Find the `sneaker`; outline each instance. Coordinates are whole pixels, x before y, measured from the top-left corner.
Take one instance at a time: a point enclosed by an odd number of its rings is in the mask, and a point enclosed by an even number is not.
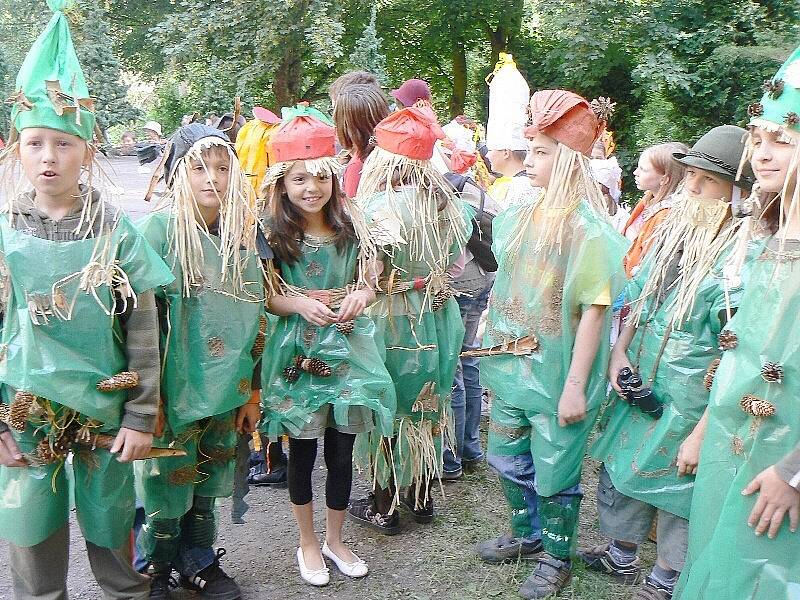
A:
[[[577,556],[589,569],[603,573],[611,576],[618,580],[621,584],[631,585],[635,584],[639,579],[641,568],[640,558],[636,557],[631,561],[627,563],[619,563],[615,561],[610,552],[610,543],[587,548],[582,548],[577,551]]]
[[[288,487],[287,478],[287,471],[286,467],[279,467],[268,473],[263,473],[253,472],[248,479],[248,483],[257,487],[268,486],[278,488],[284,488]]]
[[[572,569],[570,561],[559,559],[547,553],[542,553],[539,557],[533,572],[523,584],[519,591],[520,596],[528,600],[542,599],[559,594],[571,581]]]
[[[171,596],[171,589],[177,587],[177,583],[171,575],[171,571],[166,571],[162,572],[153,572],[149,573],[150,579],[150,585],[149,600],[170,600]]]
[[[447,482],[456,481],[462,478],[463,474],[463,469],[459,469],[455,471],[442,471],[441,480]]]
[[[642,584],[637,589],[633,597],[633,600],[671,600],[672,596],[673,590],[657,583],[649,575]]]
[[[380,532],[386,535],[394,535],[400,532],[399,516],[397,511],[385,515],[377,512],[374,506],[374,497],[371,493],[369,496],[363,499],[352,502],[348,510],[348,515],[350,519],[359,524],[370,528]]]
[[[213,563],[192,577],[180,576],[180,585],[185,589],[195,592],[202,598],[210,600],[240,600],[241,592],[237,583],[224,572],[219,563],[220,559],[226,554],[225,548],[219,548]]]
[[[481,456],[474,459],[462,459],[462,469],[465,474],[472,474],[478,472],[485,461],[484,457]]]
[[[504,562],[522,560],[535,560],[541,552],[543,548],[541,540],[527,540],[513,536],[509,534],[505,534],[499,537],[491,539],[480,543],[476,546],[476,551],[480,559],[487,563],[496,564]]]
[[[430,496],[427,502],[422,508],[417,508],[414,496],[412,491],[410,488],[409,491],[401,495],[400,502],[411,514],[414,521],[421,524],[428,524],[433,522],[434,516],[433,500]]]

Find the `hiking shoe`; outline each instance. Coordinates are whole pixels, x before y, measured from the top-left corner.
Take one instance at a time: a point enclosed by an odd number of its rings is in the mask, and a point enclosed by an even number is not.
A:
[[[365,526],[390,536],[399,533],[400,529],[399,516],[397,511],[387,514],[382,514],[377,511],[374,505],[374,497],[371,493],[369,496],[363,499],[352,502],[348,510],[348,515],[351,520],[363,526]]]
[[[587,548],[582,548],[577,551],[577,556],[589,569],[603,573],[612,576],[621,583],[628,585],[634,585],[639,579],[641,568],[640,558],[636,557],[631,561],[627,563],[619,563],[615,561],[610,552],[610,543],[607,543]]]
[[[241,592],[237,583],[224,572],[218,561],[226,554],[225,549],[219,548],[213,563],[192,577],[180,576],[180,585],[185,589],[196,592],[201,598],[212,600],[240,600]]]
[[[673,590],[657,583],[649,575],[642,584],[637,589],[633,597],[633,600],[671,600],[672,596]]]
[[[542,599],[560,593],[571,581],[572,570],[570,561],[559,559],[547,553],[542,553],[538,558],[533,572],[523,584],[518,593],[527,600]]]
[[[288,488],[287,471],[286,467],[279,467],[268,473],[253,471],[248,479],[248,483],[257,487],[268,486],[278,488]]]
[[[455,471],[442,471],[441,480],[445,482],[449,482],[456,481],[462,478],[463,474],[463,470],[459,469]]]
[[[414,521],[421,524],[428,524],[433,522],[434,516],[433,500],[431,496],[423,507],[417,508],[413,493],[411,489],[400,497],[400,502],[411,514]]]
[[[532,541],[514,537],[509,534],[505,534],[499,537],[491,539],[480,543],[476,546],[476,551],[480,559],[485,562],[495,564],[509,561],[526,560],[533,560],[541,553],[543,548],[541,540]]]
[[[483,456],[473,459],[462,459],[462,469],[465,474],[472,474],[478,472],[485,461],[485,458]]]
[[[149,574],[150,578],[150,585],[149,600],[170,600],[171,596],[171,588],[177,587],[177,583],[171,575],[171,571],[164,571],[160,572],[153,572]]]

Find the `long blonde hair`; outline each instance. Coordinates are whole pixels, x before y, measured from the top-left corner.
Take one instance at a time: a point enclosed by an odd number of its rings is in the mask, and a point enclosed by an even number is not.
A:
[[[657,203],[667,198],[675,192],[684,178],[686,167],[672,158],[674,153],[686,153],[689,149],[687,145],[680,142],[667,142],[648,147],[642,152],[641,156],[649,160],[654,168],[663,175],[664,179],[658,190],[645,192],[644,199],[647,205]]]

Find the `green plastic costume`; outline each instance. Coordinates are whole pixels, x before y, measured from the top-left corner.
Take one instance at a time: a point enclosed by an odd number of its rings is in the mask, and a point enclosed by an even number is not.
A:
[[[775,539],[756,535],[746,522],[759,494],[743,497],[740,492],[763,470],[779,462],[800,444],[798,417],[800,413],[800,371],[796,360],[799,352],[800,322],[796,317],[800,308],[800,253],[795,245],[789,258],[776,261],[776,250],[767,248],[755,262],[739,310],[726,327],[739,340],[736,348],[724,352],[716,376],[709,403],[709,415],[694,492],[687,563],[675,597],[690,600],[715,600],[793,598],[800,592],[800,537],[790,532],[787,518]],[[757,417],[744,411],[741,402],[748,395],[770,402],[776,408],[773,416]],[[762,369],[768,361],[783,368],[783,381],[767,382],[762,376]]]
[[[66,16],[61,12],[73,4],[75,0],[47,0],[47,4],[55,13],[46,28],[34,43],[25,59],[16,79],[16,92],[13,98],[12,117],[13,128],[17,131],[32,127],[42,127],[54,129],[78,136],[85,140],[92,140],[95,124],[94,106],[74,48]]]
[[[493,225],[493,251],[498,260],[498,269],[489,310],[483,346],[488,348],[534,335],[538,339],[539,349],[528,356],[497,354],[480,358],[481,383],[495,393],[489,431],[489,454],[513,456],[531,452],[535,464],[537,493],[546,497],[578,484],[587,440],[606,392],[606,370],[609,346],[601,342],[586,386],[587,416],[583,421],[564,427],[558,425],[558,405],[571,361],[577,326],[583,310],[594,304],[610,305],[623,286],[622,257],[626,250],[627,242],[584,202],[579,203],[568,221],[560,247],[554,246],[536,251],[538,210],[529,202],[507,208],[495,218]],[[512,234],[520,222],[529,222],[517,251],[509,252]],[[608,311],[600,340],[607,340],[612,312]]]
[[[119,324],[112,316],[115,306],[114,289],[104,284],[94,288],[80,289],[81,276],[98,267],[126,275],[135,294],[144,292],[173,279],[168,269],[124,216],[120,216],[111,233],[81,241],[57,242],[38,238],[10,228],[7,214],[0,217],[4,309],[0,369],[5,404],[13,400],[13,390],[23,390],[50,401],[54,413],[33,415],[23,432],[14,434],[24,451],[33,452],[37,444],[47,436],[66,408],[78,413],[81,424],[93,419],[92,432],[113,433],[119,427],[126,399],[125,391],[99,392],[97,383],[127,369]],[[68,491],[63,472],[58,463],[39,467],[0,469],[0,536],[19,546],[36,545],[58,529],[67,520]],[[88,450],[75,461],[76,474],[81,477],[76,496],[79,519],[86,539],[99,546],[120,547],[129,531],[132,514],[124,508],[133,506],[132,466],[119,464],[106,450]],[[97,247],[107,249],[98,258]]]
[[[375,343],[375,324],[365,315],[355,318],[353,331],[345,335],[332,325],[322,327],[309,323],[298,314],[272,320],[265,352],[269,359],[262,362],[262,377],[264,388],[262,399],[263,412],[262,431],[272,439],[284,434],[293,437],[319,437],[327,425],[347,433],[361,433],[375,429],[379,435],[391,435],[396,404],[394,387],[382,359],[384,352]],[[302,256],[292,264],[279,264],[281,277],[288,285],[305,290],[340,290],[356,281],[359,246],[351,241],[340,253],[333,238],[306,236],[301,246]],[[297,381],[291,382],[284,376],[284,369],[293,366],[299,355],[323,361],[331,368],[331,376],[323,377],[300,371]]]
[[[688,520],[694,480],[693,476],[677,476],[677,457],[679,448],[700,420],[706,408],[709,395],[704,382],[707,371],[712,361],[720,356],[718,337],[727,311],[737,308],[743,287],[725,289],[722,271],[728,256],[727,251],[718,259],[715,267],[699,286],[692,309],[678,328],[669,328],[676,291],[674,286],[654,311],[652,302],[643,310],[637,332],[628,350],[629,359],[638,368],[645,382],[652,378],[651,386],[655,396],[663,406],[663,415],[657,420],[613,394],[615,398],[601,420],[600,429],[602,433],[591,450],[593,456],[604,463],[615,488],[626,495]],[[628,287],[625,297],[637,299],[652,268],[652,261],[647,261]]]
[[[383,248],[384,276],[393,280],[368,310],[376,325],[376,343],[386,349],[386,367],[393,381],[397,396],[397,409],[393,432],[397,437],[393,449],[394,469],[377,449],[380,439],[376,436],[360,436],[356,451],[361,463],[374,465],[376,482],[385,490],[394,476],[397,487],[411,486],[412,481],[421,486],[440,475],[444,436],[450,417],[450,393],[464,334],[464,328],[458,305],[454,298],[449,298],[434,310],[434,291],[423,283],[417,288],[398,293],[386,293],[390,285],[398,285],[402,282],[423,281],[431,275],[431,265],[447,266],[456,260],[464,248],[455,240],[447,248],[437,248],[430,244],[420,255],[408,243]],[[473,215],[469,207],[459,204],[464,219],[460,223],[442,218],[437,222],[415,224],[415,212],[412,208],[417,198],[413,187],[405,186],[394,194],[393,202],[406,228],[425,229],[429,239],[435,239],[431,232],[436,227],[441,233],[441,239],[464,240]],[[368,227],[386,218],[384,193],[380,193],[366,199],[362,208]]]

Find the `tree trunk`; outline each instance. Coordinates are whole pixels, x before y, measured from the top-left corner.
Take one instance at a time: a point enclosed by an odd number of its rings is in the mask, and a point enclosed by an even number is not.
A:
[[[272,86],[276,107],[291,106],[304,98],[300,98],[303,75],[303,68],[302,57],[304,53],[305,36],[306,28],[314,25],[308,23],[308,16],[309,0],[305,0],[297,3],[293,8],[288,9],[288,13],[284,15],[283,20],[287,25],[281,41],[281,56]]]
[[[454,37],[451,53],[453,80],[453,84],[450,102],[450,117],[454,118],[459,115],[463,114],[465,105],[467,84],[467,70],[466,51],[462,38]]]

